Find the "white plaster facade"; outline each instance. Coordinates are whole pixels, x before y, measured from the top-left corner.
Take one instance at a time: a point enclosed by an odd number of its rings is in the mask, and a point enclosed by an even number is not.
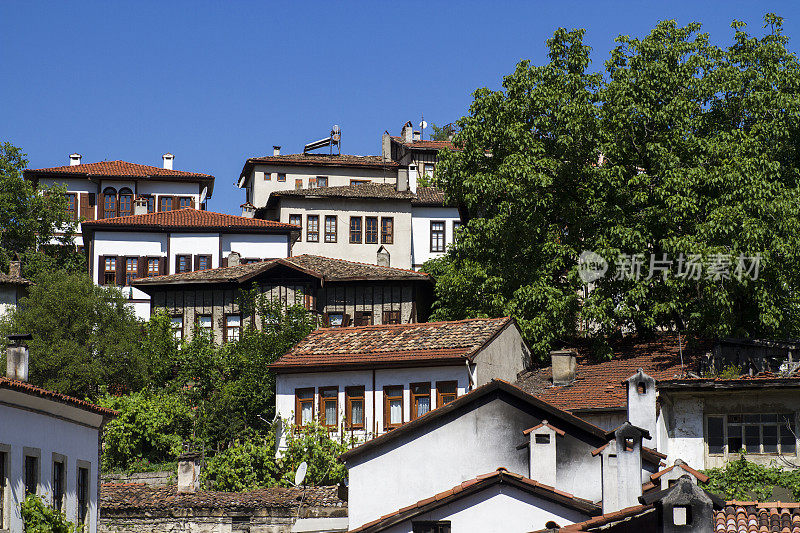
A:
[[[22,288],[20,285],[13,283],[6,283],[0,282],[0,317],[7,313],[13,312],[17,306],[22,293]]]
[[[78,468],[88,470],[86,532],[93,533],[97,532],[98,506],[99,430],[103,422],[103,416],[88,410],[23,392],[0,387],[0,458],[4,463],[2,523],[0,529],[12,533],[22,533],[23,526],[20,514],[20,504],[25,496],[25,456],[37,458],[37,494],[49,503],[53,502],[54,481],[53,466],[56,461],[62,462],[64,470],[64,486],[63,509],[68,520],[78,523]]]
[[[444,239],[444,250],[454,242],[455,236],[455,230],[460,223],[460,217],[457,209],[453,207],[416,207],[412,208],[412,265],[415,270],[419,269],[426,261],[443,256],[445,251],[434,251],[432,244],[434,240],[432,223],[443,223],[445,232]]]

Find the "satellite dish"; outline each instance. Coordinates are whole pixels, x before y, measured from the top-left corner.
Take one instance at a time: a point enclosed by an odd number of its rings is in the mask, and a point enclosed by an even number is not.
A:
[[[419,125],[422,129],[427,128],[428,125],[426,121],[423,120]]]
[[[306,476],[307,470],[307,464],[304,460],[298,467],[295,475],[294,482],[295,485],[299,485],[302,484]]]

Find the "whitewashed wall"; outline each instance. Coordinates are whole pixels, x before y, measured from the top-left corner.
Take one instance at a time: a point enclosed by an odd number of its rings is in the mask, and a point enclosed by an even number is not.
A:
[[[0,284],[0,317],[7,313],[12,312],[17,307],[19,292],[19,288],[17,285],[5,284]]]
[[[89,533],[96,533],[97,519],[98,429],[83,424],[100,425],[100,416],[59,403],[8,390],[0,390],[0,450],[10,454],[5,515],[10,517],[10,531],[17,533],[23,531],[19,506],[25,495],[24,478],[24,457],[26,448],[32,449],[39,457],[39,480],[37,493],[48,502],[52,502],[52,475],[53,453],[66,456],[65,490],[66,499],[65,516],[72,522],[77,522],[77,461],[84,461],[89,464]],[[74,417],[82,422],[78,423],[69,421]]]
[[[431,252],[430,246],[431,226],[431,221],[445,221],[445,246],[448,247],[454,241],[454,222],[458,222],[460,218],[457,208],[447,207],[412,207],[412,247],[413,269],[419,269],[427,260],[443,256],[445,252]]]
[[[227,257],[231,251],[239,253],[241,258],[257,257],[262,259],[269,258],[284,258],[288,257],[290,252],[289,241],[289,237],[284,234],[233,233],[233,234],[222,234],[222,251],[223,257]]]

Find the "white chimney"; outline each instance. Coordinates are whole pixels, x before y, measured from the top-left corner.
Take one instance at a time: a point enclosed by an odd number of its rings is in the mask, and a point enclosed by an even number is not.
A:
[[[403,127],[401,133],[401,138],[404,143],[411,143],[413,140],[413,125],[409,120]]]
[[[281,147],[280,145],[274,145],[273,148],[273,156],[277,156],[280,155],[280,151]]]
[[[19,260],[9,261],[9,276],[13,278],[21,278],[21,263]]]
[[[227,266],[231,267],[232,266],[239,266],[241,258],[239,253],[237,252],[230,252],[228,256],[227,257]]]
[[[140,196],[135,199],[134,204],[134,215],[140,215],[148,213],[148,198]]]
[[[641,451],[643,438],[649,438],[649,434],[644,430],[633,425],[629,422],[626,422],[614,432],[616,445],[617,463],[617,508],[610,511],[622,509],[638,505],[640,496],[642,496],[642,466]],[[603,512],[609,512],[604,507]]]
[[[252,204],[248,202],[240,205],[242,212],[242,217],[249,218],[254,218],[256,207]]]
[[[199,487],[200,468],[198,463],[199,455],[200,454],[189,452],[180,455],[178,459],[177,480],[177,489],[178,493],[195,493]]]
[[[173,169],[173,165],[174,155],[170,153],[167,153],[162,156],[163,162],[163,168],[166,169],[171,170]]]
[[[577,355],[574,350],[559,350],[557,351],[551,351],[551,364],[553,385],[567,385],[572,383],[576,379]]]
[[[28,334],[12,334],[7,337],[12,342],[7,348],[7,365],[6,376],[10,379],[27,382],[28,378],[29,364],[29,352],[27,347],[23,341],[32,339],[32,335]]]
[[[408,170],[408,188],[411,192],[415,194],[417,190],[417,180],[418,174],[416,165],[409,165]]]
[[[390,255],[388,251],[384,246],[381,246],[377,252],[376,263],[379,266],[390,267]]]
[[[547,420],[543,420],[540,424],[524,431],[523,434],[529,436],[529,478],[538,482],[555,487],[556,483],[557,459],[556,454],[556,436],[562,436],[566,433],[550,425]]]
[[[413,131],[413,137],[412,135],[413,141],[417,141],[421,140],[421,135],[420,131]]]
[[[81,154],[76,153],[72,153],[69,157],[70,166],[76,166],[81,164],[81,158],[82,158]]]
[[[646,375],[640,367],[637,372],[625,381],[627,388],[627,420],[632,424],[648,431],[651,436],[652,447],[657,447],[656,434],[656,395],[655,380],[647,374]]]

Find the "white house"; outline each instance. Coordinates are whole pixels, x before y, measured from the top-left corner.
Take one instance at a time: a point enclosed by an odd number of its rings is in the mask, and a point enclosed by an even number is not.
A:
[[[348,468],[350,529],[359,533],[435,531],[522,532],[556,528],[637,505],[646,488],[655,490],[654,480],[671,474],[676,468],[658,472],[663,455],[641,445],[648,432],[628,422],[608,432],[531,395],[505,381],[493,380],[445,405],[346,452],[340,458]],[[691,476],[691,471],[679,468],[686,475]]]
[[[0,316],[13,311],[17,306],[20,299],[25,295],[26,288],[32,283],[21,276],[21,265],[19,261],[11,261],[8,274],[0,272]]]
[[[23,176],[42,188],[60,184],[66,188],[70,214],[75,221],[89,221],[133,215],[137,198],[145,202],[145,210],[150,213],[188,208],[205,209],[207,199],[213,194],[214,175],[173,170],[174,155],[167,153],[162,156],[163,166],[158,167],[117,160],[92,163],[82,163],[80,154],[71,154],[68,166],[24,170]],[[79,223],[76,245],[83,246],[82,229]]]
[[[142,201],[137,199],[136,208],[142,209],[143,214],[83,222],[83,230],[86,243],[90,274],[98,284],[119,286],[126,293],[140,318],[149,319],[151,312],[149,295],[132,285],[133,279],[216,268],[246,262],[258,262],[266,259],[283,258],[290,256],[292,233],[297,233],[299,228],[283,223],[198,210],[193,208],[147,213]]]
[[[797,341],[769,341],[726,339],[714,342],[696,338],[687,339],[674,333],[664,333],[648,338],[631,337],[614,344],[614,358],[601,362],[592,358],[586,343],[553,353],[551,367],[525,374],[516,384],[538,397],[606,429],[616,427],[627,418],[627,390],[633,386],[625,379],[632,374],[639,374],[638,385],[647,389],[646,400],[637,407],[636,424],[649,430],[653,438],[645,443],[666,455],[668,464],[680,459],[697,468],[704,469],[722,466],[729,460],[739,458],[739,450],[745,450],[747,459],[760,464],[798,462],[800,445],[797,428],[800,409],[800,378],[792,355],[800,346]]]
[[[0,480],[0,530],[12,533],[22,533],[23,525],[20,513],[20,504],[27,494],[37,494],[73,522],[84,525],[88,533],[97,533],[100,451],[100,434],[103,424],[117,414],[113,411],[93,405],[87,402],[27,384],[28,353],[19,336],[12,337],[13,344],[7,351],[7,377],[0,377]]]
[[[362,440],[382,434],[420,417],[432,409],[444,406],[474,388],[495,378],[512,380],[531,363],[529,352],[513,319],[502,318],[338,328],[322,328],[313,332],[271,366],[276,373],[276,410],[281,419],[296,425],[303,425],[315,419],[330,427],[335,434],[342,430]]]

